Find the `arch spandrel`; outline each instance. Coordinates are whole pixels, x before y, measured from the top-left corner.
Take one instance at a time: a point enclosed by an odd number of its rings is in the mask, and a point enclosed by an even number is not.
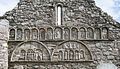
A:
[[[92,54],[88,48],[84,43],[77,41],[66,41],[58,45],[54,51],[53,52],[52,57],[52,61],[92,61],[93,59],[92,58]],[[64,56],[61,56],[62,55]]]
[[[24,42],[18,45],[14,51],[13,52],[11,56],[11,62],[18,61],[33,61],[37,62],[42,61],[48,61],[52,58],[50,58],[50,53],[47,47],[43,44],[39,42],[34,42],[30,41],[32,42]]]

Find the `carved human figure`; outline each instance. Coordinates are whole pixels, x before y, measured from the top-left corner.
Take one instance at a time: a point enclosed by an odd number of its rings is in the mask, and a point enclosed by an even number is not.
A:
[[[79,60],[79,51],[77,49],[75,52],[75,60]]]
[[[80,28],[79,32],[79,36],[80,38],[78,39],[85,39],[86,37],[86,30],[84,28]]]
[[[17,40],[22,40],[22,33],[23,35],[22,29],[17,29]]]
[[[82,50],[80,50],[79,55],[79,59],[85,59],[85,55],[84,54],[86,53]]]
[[[59,60],[63,60],[63,52],[61,51],[59,51]]]
[[[38,31],[36,29],[32,29],[32,38],[33,40],[37,40],[38,38]]]
[[[15,40],[15,31],[16,30],[12,29],[10,31],[10,40]]]
[[[40,33],[39,34],[40,40],[45,40],[45,29],[41,28],[43,29],[40,29]]]
[[[40,49],[36,49],[35,54],[35,60],[39,61],[42,60],[43,57],[42,52]]]
[[[108,37],[108,29],[107,28],[103,28],[102,31],[102,39],[107,39]]]
[[[24,39],[26,40],[30,40],[30,30],[29,29],[25,29],[24,32]]]
[[[96,28],[95,31],[95,39],[101,39],[101,30],[98,28]]]
[[[65,50],[64,55],[64,60],[68,60],[68,52],[69,51]]]
[[[34,60],[34,51],[32,49],[28,49],[27,52],[27,60],[30,61]]]
[[[37,56],[39,56],[39,52],[37,51],[35,51],[35,60],[38,61],[42,59],[39,57]]]
[[[87,38],[90,39],[94,38],[93,28],[92,30],[92,28],[88,28],[87,31]]]
[[[47,34],[46,38],[49,39],[53,39],[53,30],[50,28],[47,29]]]
[[[74,53],[71,49],[69,52],[69,60],[73,60],[74,58]]]
[[[72,28],[71,32],[71,36],[73,40],[79,39],[78,38],[78,30],[76,28]]]
[[[66,29],[65,27],[64,31],[63,35],[64,33],[64,38],[65,40],[69,40],[70,38],[70,31],[67,27]]]
[[[56,28],[55,31],[55,35],[54,33],[55,39],[62,39],[62,30],[60,28]]]
[[[26,51],[25,50],[21,50],[20,60],[26,60]]]

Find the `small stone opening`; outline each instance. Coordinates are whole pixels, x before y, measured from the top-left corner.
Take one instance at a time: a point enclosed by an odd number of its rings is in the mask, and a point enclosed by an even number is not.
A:
[[[58,26],[62,25],[62,7],[63,6],[59,5],[57,7],[57,24]]]

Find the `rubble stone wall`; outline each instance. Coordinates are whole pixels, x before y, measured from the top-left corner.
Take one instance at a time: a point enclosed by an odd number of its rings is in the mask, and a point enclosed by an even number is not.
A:
[[[8,43],[9,32],[8,34],[9,30],[9,24],[8,20],[2,19],[0,21],[0,69],[8,69],[8,46],[7,41]]]
[[[9,32],[10,32],[8,44],[9,46],[8,50],[9,58],[9,69],[13,69],[36,68],[41,68],[46,69],[44,68],[53,69],[75,69],[96,69],[100,62],[105,63],[111,63],[111,62],[115,65],[120,69],[120,23],[116,22],[113,18],[106,13],[102,11],[99,7],[96,6],[94,0],[20,0],[20,1],[16,7],[11,11],[7,12],[4,16],[10,23]],[[7,50],[7,46],[5,48],[3,43],[6,43],[7,38],[5,34],[6,33],[8,35],[7,30],[4,25],[0,25],[1,27],[0,32],[2,32],[0,37],[2,42],[1,45],[3,48],[0,49],[6,48]],[[61,25],[57,25],[56,23],[57,23],[58,10],[57,9],[59,5],[61,8]],[[55,62],[50,62],[52,58],[56,60],[57,61],[55,65],[50,65]],[[39,59],[37,58],[33,58],[36,56],[31,56],[30,54],[34,55],[35,54],[39,55]],[[47,61],[42,61],[43,59],[40,60],[40,57],[44,57]],[[78,59],[76,61],[76,55],[79,55]],[[92,53],[92,62],[90,59]],[[40,50],[39,52],[35,51],[39,49]],[[5,31],[1,30],[5,28]],[[60,59],[61,65],[59,62]],[[4,21],[2,23],[6,24],[4,22]],[[45,62],[42,64],[40,63]],[[82,58],[83,55],[84,58]],[[41,52],[44,51],[43,53]],[[82,50],[82,55],[81,53]],[[40,61],[35,61],[38,60]],[[67,62],[68,64],[65,63]],[[24,64],[19,64],[22,63]]]

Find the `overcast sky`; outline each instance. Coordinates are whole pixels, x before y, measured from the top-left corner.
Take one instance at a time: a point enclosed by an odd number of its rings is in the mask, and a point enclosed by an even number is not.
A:
[[[102,7],[102,10],[106,12],[110,15],[116,20],[119,22],[120,22],[120,0],[95,0],[97,7],[98,5],[101,9]],[[10,11],[11,10],[16,6],[19,1],[20,0],[0,0],[0,16],[2,16],[6,11]]]

